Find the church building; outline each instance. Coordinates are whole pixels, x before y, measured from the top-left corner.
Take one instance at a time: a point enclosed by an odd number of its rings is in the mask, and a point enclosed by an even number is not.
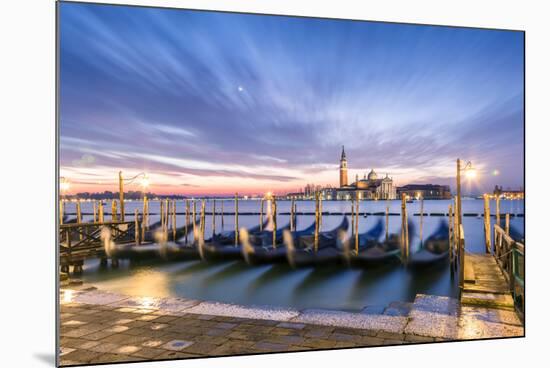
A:
[[[386,174],[384,178],[379,178],[377,173],[372,169],[367,176],[366,172],[361,180],[356,174],[355,181],[348,185],[348,165],[344,147],[342,147],[339,170],[339,188],[334,189],[334,198],[340,200],[345,200],[354,198],[365,199],[396,199],[396,189],[393,183],[393,179]]]

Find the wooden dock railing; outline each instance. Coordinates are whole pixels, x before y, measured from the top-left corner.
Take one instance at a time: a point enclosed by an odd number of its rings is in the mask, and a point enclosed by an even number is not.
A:
[[[498,265],[502,271],[508,283],[513,296],[517,311],[523,315],[524,313],[524,260],[525,248],[524,244],[516,241],[510,237],[508,233],[497,224],[494,224],[494,234],[493,253]]]
[[[101,238],[101,231],[105,226],[111,231],[111,238],[115,243],[120,244],[134,243],[138,244],[141,242],[140,235],[141,220],[135,221],[117,222],[119,221],[109,222],[75,223],[59,225],[59,250],[60,262],[63,271],[68,270],[68,265],[74,265],[81,267],[83,260],[88,257],[97,256],[104,248],[103,242]]]

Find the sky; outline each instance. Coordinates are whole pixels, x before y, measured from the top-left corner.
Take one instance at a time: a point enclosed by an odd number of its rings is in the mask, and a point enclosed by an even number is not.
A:
[[[380,175],[388,174],[397,186],[412,183],[449,184],[454,189],[457,157],[472,163],[478,173],[474,181],[463,183],[466,193],[490,192],[496,184],[509,188],[522,188],[524,167],[523,108],[523,32],[384,23],[70,3],[60,3],[59,77],[60,175],[71,183],[70,192],[116,190],[119,169],[128,177],[146,171],[151,184],[148,190],[158,194],[221,195],[235,193],[249,194],[293,192],[309,183],[338,186],[340,149],[345,144],[350,181],[373,169]],[[134,182],[124,189],[140,190]]]

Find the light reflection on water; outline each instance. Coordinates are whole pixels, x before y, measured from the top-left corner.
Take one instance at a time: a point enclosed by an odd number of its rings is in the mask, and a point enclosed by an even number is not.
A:
[[[313,268],[293,269],[285,264],[250,266],[240,261],[214,263],[198,261],[190,261],[169,263],[158,260],[137,262],[121,261],[119,269],[100,269],[98,260],[88,260],[85,265],[83,277],[84,281],[95,285],[102,289],[135,296],[164,297],[171,296],[252,305],[268,305],[299,308],[320,308],[350,310],[359,310],[367,306],[382,306],[394,301],[413,301],[416,294],[422,293],[455,297],[457,290],[447,265],[418,271],[408,270],[398,264],[366,269],[350,268],[336,265]],[[464,217],[463,222],[465,231],[467,252],[484,253],[483,230],[483,219],[475,217]],[[424,220],[424,239],[437,229],[440,221],[448,221],[446,217],[426,216]],[[448,201],[425,201],[425,212],[445,212]],[[366,231],[376,224],[380,216],[360,217],[359,232]],[[463,212],[482,212],[483,201],[464,201]],[[324,211],[348,210],[348,202],[324,202],[323,207]],[[386,202],[362,202],[366,211],[373,212],[384,211]],[[323,229],[328,230],[340,223],[342,216],[324,216]],[[523,205],[516,201],[502,201],[501,212],[516,209],[523,213]],[[416,227],[416,235],[411,244],[411,253],[420,245],[419,230],[419,216],[410,216]],[[239,223],[243,226],[252,227],[258,223],[258,216],[239,216]],[[305,228],[313,222],[313,216],[298,216],[298,228]],[[400,221],[399,216],[390,216],[390,233],[399,231]],[[523,217],[513,217],[510,224],[523,234]],[[233,216],[226,216],[225,221],[225,230],[233,230]],[[391,201],[391,212],[399,212],[399,202]],[[288,222],[288,216],[278,216],[279,227]],[[211,221],[207,217],[205,234],[211,233]],[[415,213],[417,203],[408,204],[410,213]],[[311,206],[310,202],[298,202],[298,208]],[[284,212],[286,203],[279,204],[279,211]],[[183,224],[184,216],[178,216],[178,224]],[[225,211],[231,211],[230,204],[226,203]],[[240,208],[243,212],[247,209],[240,203]],[[151,216],[152,223],[158,220]]]

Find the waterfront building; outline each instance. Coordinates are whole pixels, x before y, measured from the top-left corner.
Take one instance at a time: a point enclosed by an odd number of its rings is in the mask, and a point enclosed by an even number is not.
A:
[[[380,178],[373,168],[367,176],[366,172],[361,180],[357,174],[354,182],[348,185],[348,165],[344,147],[342,147],[339,170],[340,187],[329,191],[327,190],[326,196],[330,196],[332,199],[345,200],[354,198],[365,199],[396,199],[396,190],[393,184],[393,179],[386,174],[384,178]]]
[[[404,186],[397,188],[397,195],[400,197],[404,192],[410,199],[418,199],[422,198],[427,199],[448,199],[452,198],[450,188],[448,185],[427,184],[409,184]]]
[[[503,190],[503,187],[501,186],[496,185],[494,190],[493,193],[493,197],[499,196],[500,198],[507,199],[524,199],[524,191],[521,189],[517,190],[513,190],[509,189]]]

